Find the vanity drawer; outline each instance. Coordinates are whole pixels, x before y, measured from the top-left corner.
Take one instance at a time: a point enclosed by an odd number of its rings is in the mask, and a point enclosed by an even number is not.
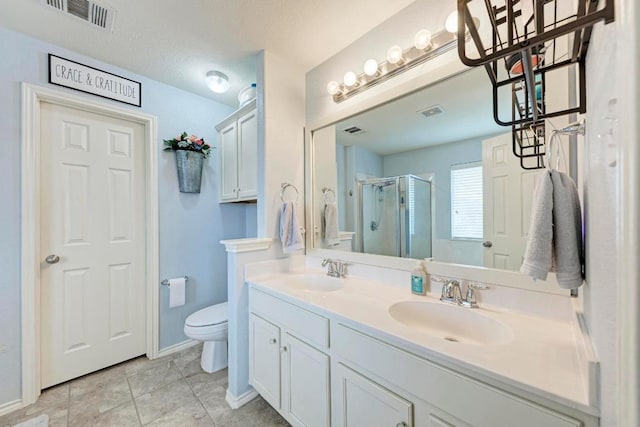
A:
[[[403,350],[341,324],[332,329],[332,342],[334,354],[360,368],[369,375],[402,389],[445,412],[451,414],[475,427],[515,426],[522,427],[584,427],[583,422],[503,391],[494,387],[449,370]]]
[[[297,337],[313,345],[323,348],[329,348],[329,319],[326,318],[294,305],[256,289],[250,287],[249,296],[249,310],[284,327]]]

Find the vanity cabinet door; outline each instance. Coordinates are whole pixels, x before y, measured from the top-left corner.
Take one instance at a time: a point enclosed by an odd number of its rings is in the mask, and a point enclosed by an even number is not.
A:
[[[334,401],[337,405],[336,411],[338,426],[343,427],[366,427],[375,426],[408,427],[413,426],[413,404],[389,390],[354,371],[338,362],[336,371],[337,391],[338,395]]]
[[[273,324],[251,313],[249,321],[249,355],[250,359],[249,368],[249,382],[260,394],[265,400],[275,408],[281,410],[281,365],[280,356],[281,350],[280,343],[281,339],[280,334],[280,328]]]
[[[294,426],[319,427],[330,427],[330,357],[286,332],[283,337],[282,358],[284,409],[288,416],[286,417]]]

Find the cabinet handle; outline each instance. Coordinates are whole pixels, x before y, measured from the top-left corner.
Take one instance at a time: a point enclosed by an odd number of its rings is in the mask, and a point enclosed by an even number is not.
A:
[[[272,344],[276,344],[277,342],[276,338],[273,338],[269,340],[269,343]]]
[[[281,352],[287,352],[288,350],[287,346],[283,346],[281,349]]]
[[[396,427],[408,427],[408,424],[406,422],[402,421],[402,422],[396,424]]]
[[[237,189],[233,189],[232,192],[235,193],[237,192]]]

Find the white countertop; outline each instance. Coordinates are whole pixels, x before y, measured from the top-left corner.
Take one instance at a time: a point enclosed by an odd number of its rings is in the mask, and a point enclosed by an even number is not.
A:
[[[459,342],[451,342],[399,322],[389,315],[388,309],[392,304],[402,301],[426,301],[445,305],[433,296],[418,296],[411,294],[408,283],[406,289],[351,277],[344,279],[344,288],[336,291],[322,292],[300,289],[285,283],[283,279],[292,274],[323,274],[323,271],[306,269],[292,272],[251,277],[246,280],[251,284],[281,298],[334,318],[342,323],[350,323],[412,352],[442,365],[498,381],[502,384],[555,401],[597,417],[599,411],[588,403],[587,387],[581,373],[579,358],[580,347],[575,337],[572,323],[531,316],[486,306],[475,309],[460,307],[451,307],[457,310],[471,310],[502,323],[510,328],[514,338],[506,344],[478,344]]]

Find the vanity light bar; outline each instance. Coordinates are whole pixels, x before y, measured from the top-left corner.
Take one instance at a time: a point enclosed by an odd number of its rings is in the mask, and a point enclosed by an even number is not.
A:
[[[423,63],[448,51],[454,49],[457,45],[457,35],[444,30],[436,33],[431,36],[431,43],[424,49],[419,49],[414,46],[402,51],[402,56],[397,62],[393,63],[386,61],[380,63],[376,73],[362,73],[357,76],[354,84],[348,85],[344,83],[331,82],[326,86],[333,96],[334,102],[339,103],[369,88],[385,81],[405,71]],[[348,72],[350,78],[353,73]],[[351,79],[346,83],[351,83]]]

